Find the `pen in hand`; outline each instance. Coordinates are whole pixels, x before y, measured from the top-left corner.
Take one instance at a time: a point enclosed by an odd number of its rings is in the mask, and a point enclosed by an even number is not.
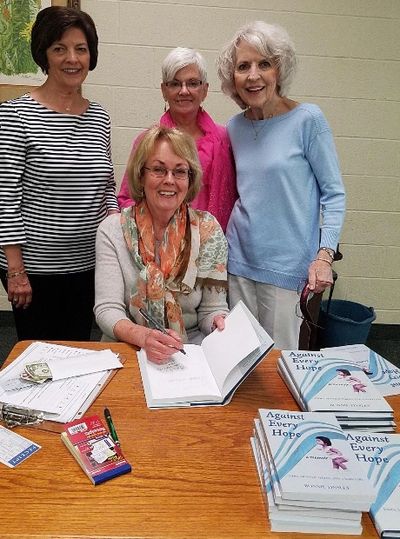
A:
[[[139,309],[139,312],[147,322],[153,325],[155,329],[156,329],[166,335],[169,335],[168,331],[162,326],[152,317],[143,309],[141,309],[143,308]],[[171,346],[175,349],[183,354],[187,355],[186,354],[185,350],[183,348],[181,349]]]
[[[104,408],[104,416],[106,420],[112,438],[116,445],[120,446],[120,442],[118,438],[118,436],[116,432],[115,427],[112,420],[111,414],[108,408]]]

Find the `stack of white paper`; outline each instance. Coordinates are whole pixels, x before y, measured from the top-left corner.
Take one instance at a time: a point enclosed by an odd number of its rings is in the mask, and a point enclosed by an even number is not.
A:
[[[251,442],[272,531],[301,532],[327,534],[347,534],[358,535],[362,533],[361,518],[362,511],[368,511],[375,497],[375,492],[345,437],[345,435],[333,414],[260,409]]]
[[[346,352],[324,351],[318,352],[294,350],[283,350],[278,361],[278,371],[302,410],[306,411],[333,412],[343,429],[351,429],[392,432],[395,428],[393,410],[375,386],[369,379],[364,367],[352,361],[352,357]]]
[[[44,412],[45,419],[63,423],[71,421],[82,416],[104,386],[112,370],[123,367],[117,355],[110,350],[96,351],[41,342],[34,342],[28,348],[0,373],[0,402]],[[20,377],[27,363],[46,362],[54,373],[54,380],[43,384],[19,385]]]

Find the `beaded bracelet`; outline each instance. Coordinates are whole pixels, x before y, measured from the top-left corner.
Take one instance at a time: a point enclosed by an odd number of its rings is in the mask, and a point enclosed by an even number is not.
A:
[[[26,270],[22,270],[22,271],[11,272],[7,272],[6,276],[8,280],[9,279],[10,279],[26,273]]]
[[[312,261],[321,261],[326,263],[330,265],[331,266],[332,266],[332,262],[325,259],[319,258],[317,258]]]

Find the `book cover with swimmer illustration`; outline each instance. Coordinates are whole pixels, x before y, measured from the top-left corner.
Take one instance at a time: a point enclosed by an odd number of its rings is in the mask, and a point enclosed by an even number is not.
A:
[[[270,473],[278,484],[283,500],[319,500],[323,502],[334,502],[336,508],[348,509],[356,499],[359,510],[368,511],[375,498],[375,492],[367,478],[366,472],[358,461],[344,433],[334,415],[329,413],[295,412],[281,410],[259,409],[259,416],[267,447],[273,466]]]

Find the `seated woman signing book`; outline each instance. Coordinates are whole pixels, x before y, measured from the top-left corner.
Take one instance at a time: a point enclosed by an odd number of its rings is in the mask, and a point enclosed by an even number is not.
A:
[[[112,215],[104,220],[98,228],[96,247],[96,293],[95,310],[96,320],[106,338],[126,342],[143,348],[150,360],[159,363],[169,358],[175,349],[181,349],[184,342],[198,343],[215,328],[224,329],[224,318],[229,313],[226,298],[227,276],[226,269],[227,245],[222,229],[214,217],[207,212],[193,209],[188,206],[200,189],[201,169],[195,145],[191,137],[176,129],[156,126],[147,131],[140,141],[128,167],[129,187],[137,205],[123,209],[120,215]],[[165,333],[147,326],[147,322],[139,310],[145,311],[160,326],[167,329]]]

